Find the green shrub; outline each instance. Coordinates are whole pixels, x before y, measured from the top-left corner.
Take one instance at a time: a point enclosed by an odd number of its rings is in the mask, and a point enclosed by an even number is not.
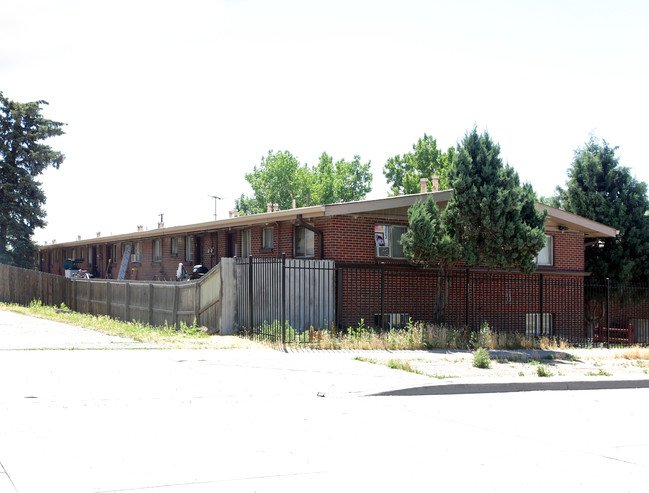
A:
[[[551,377],[554,375],[553,374],[550,370],[547,365],[538,364],[537,369],[537,375],[540,377]]]
[[[484,348],[480,348],[474,353],[473,364],[474,367],[486,369],[491,367],[491,359],[489,353]]]

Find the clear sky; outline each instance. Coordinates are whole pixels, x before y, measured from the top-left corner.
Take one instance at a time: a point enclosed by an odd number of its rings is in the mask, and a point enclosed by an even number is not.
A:
[[[564,184],[574,150],[584,144],[592,133],[619,147],[618,156],[637,178],[649,183],[649,165],[645,151],[649,105],[649,1],[469,1],[377,1],[197,0],[173,1],[1,0],[0,51],[0,89],[7,98],[22,102],[46,99],[45,117],[66,123],[66,135],[47,142],[67,156],[61,168],[43,174],[48,226],[34,235],[39,243],[134,232],[138,225],[154,229],[162,212],[167,227],[213,220],[215,195],[219,196],[218,217],[225,218],[239,195],[252,193],[244,177],[271,150],[290,150],[302,163],[315,164],[323,150],[337,159],[360,155],[363,162],[371,161],[374,180],[370,199],[388,196],[382,169],[388,157],[407,152],[424,133],[434,136],[441,148],[453,147],[474,124],[500,143],[503,156],[540,195],[551,195],[555,186]]]

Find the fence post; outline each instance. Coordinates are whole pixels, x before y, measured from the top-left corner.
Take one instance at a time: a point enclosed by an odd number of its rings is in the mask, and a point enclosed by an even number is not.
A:
[[[148,323],[149,325],[153,325],[153,301],[154,293],[153,295],[154,287],[150,282],[149,287],[149,297],[148,318]]]
[[[126,283],[125,290],[124,311],[125,321],[129,322],[131,321],[130,312],[130,284],[127,280]]]
[[[111,292],[111,283],[107,279],[106,284],[106,315],[109,317],[113,316],[112,315],[112,309],[111,305],[112,301]]]
[[[248,258],[249,262],[248,274],[249,300],[249,324],[248,328],[252,335],[253,323],[253,258],[250,254]]]
[[[343,268],[340,266],[336,266],[336,319],[338,328],[343,328],[343,309],[344,305],[343,292]]]
[[[200,302],[202,285],[203,284],[202,280],[195,283],[195,290],[194,297],[195,295],[194,304],[194,321],[198,326],[202,325],[200,319],[201,311],[201,306]],[[177,301],[176,305],[179,303]]]
[[[467,266],[465,270],[465,295],[466,299],[465,306],[465,326],[468,328],[470,325],[470,268]]]
[[[285,332],[286,320],[285,306],[286,302],[286,278],[285,280],[286,272],[286,253],[282,253],[281,262],[281,328],[280,326],[281,333],[282,344],[286,344],[286,336]]]
[[[384,313],[385,289],[385,262],[381,262],[381,295],[380,293],[381,299],[380,307],[381,317],[381,331],[384,331],[385,326]]]
[[[539,274],[539,318],[540,316],[539,323],[539,336],[543,336],[543,274]]]
[[[610,278],[606,278],[606,329],[605,327],[606,335],[605,339],[606,343],[606,347],[609,348],[610,346],[609,341],[610,343],[610,314],[609,310],[610,306]]]
[[[172,325],[176,327],[178,327],[178,322],[177,318],[178,310],[178,306],[179,290],[180,288],[178,284],[173,285],[173,291],[172,314]]]

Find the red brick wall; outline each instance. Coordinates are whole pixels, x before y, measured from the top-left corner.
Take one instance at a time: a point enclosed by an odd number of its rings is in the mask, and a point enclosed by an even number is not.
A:
[[[153,238],[141,239],[143,256],[141,263],[129,265],[129,272],[132,267],[137,268],[137,279],[151,279],[155,276],[174,276],[179,262],[183,263],[189,272],[194,265],[201,262],[208,268],[214,267],[227,253],[227,238],[230,233],[236,245],[237,255],[241,256],[241,231],[248,228],[251,232],[251,253],[255,256],[280,256],[283,252],[291,259],[294,255],[294,233],[295,221],[269,223],[265,225],[203,233],[194,235],[196,245],[200,245],[200,249],[196,248],[194,262],[185,262],[185,235],[178,236],[178,256],[171,256],[171,236],[160,236],[162,243],[162,262],[154,263],[152,259]],[[403,264],[407,264],[406,260],[377,258],[375,254],[374,229],[375,225],[407,225],[407,222],[386,218],[376,218],[345,216],[328,216],[305,221],[323,232],[324,246],[323,258],[344,262]],[[550,232],[554,239],[554,269],[582,272],[584,267],[583,234],[569,232]],[[41,252],[41,258],[50,257],[41,263],[41,270],[62,274],[62,260],[56,260],[56,252],[61,250],[57,248]],[[98,258],[97,263],[103,275],[106,267],[105,240],[99,240],[95,245]],[[273,249],[261,249],[263,227],[272,227],[274,232]],[[117,243],[119,257],[114,261],[113,276],[115,277],[120,264],[122,243]],[[316,259],[318,256],[318,234],[314,239]],[[70,256],[72,250],[69,246],[65,252]],[[84,248],[84,257],[87,257],[87,244]]]

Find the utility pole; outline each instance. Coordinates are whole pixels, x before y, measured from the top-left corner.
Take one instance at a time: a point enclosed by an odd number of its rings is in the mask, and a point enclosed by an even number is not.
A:
[[[209,195],[209,197],[213,198],[215,207],[214,210],[214,219],[216,222],[217,218],[217,202],[218,200],[222,200],[222,198],[217,196]]]

